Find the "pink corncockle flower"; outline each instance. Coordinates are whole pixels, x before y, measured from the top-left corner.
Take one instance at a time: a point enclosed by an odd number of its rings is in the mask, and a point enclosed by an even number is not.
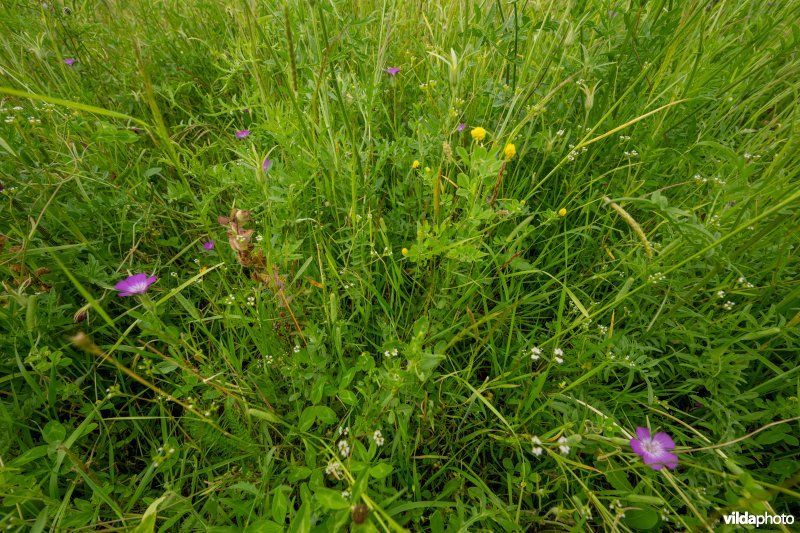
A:
[[[271,165],[271,160],[267,158],[263,161],[262,168],[266,173],[268,171]]]
[[[466,129],[467,125],[466,123],[461,123],[457,126],[456,131],[460,133],[464,131]]]
[[[652,436],[648,428],[640,427],[636,427],[636,434],[639,439],[631,439],[630,444],[633,451],[643,459],[644,463],[650,466],[655,470],[659,470],[664,466],[670,469],[676,469],[678,462],[678,457],[670,452],[676,445],[669,435],[663,432],[659,432]]]
[[[129,296],[146,292],[150,285],[156,282],[157,278],[153,276],[148,277],[146,273],[141,273],[132,275],[116,284],[115,287],[119,292],[120,290],[119,297]]]
[[[384,71],[393,77],[400,71],[400,67],[392,67],[384,69]]]
[[[209,240],[209,241],[203,243],[202,245],[205,250],[210,251],[214,249],[214,242],[213,240]]]
[[[62,63],[66,65],[71,66],[76,62],[76,59],[72,58],[66,58],[62,60]]]
[[[250,130],[245,129],[243,130],[236,131],[235,136],[236,138],[241,139],[247,138],[250,134]]]

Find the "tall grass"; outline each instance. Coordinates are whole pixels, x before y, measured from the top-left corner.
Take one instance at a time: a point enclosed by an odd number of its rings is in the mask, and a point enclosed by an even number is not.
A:
[[[267,531],[726,530],[722,517],[731,512],[783,514],[798,508],[798,326],[800,322],[798,142],[799,3],[627,1],[337,2],[22,2],[13,0],[0,6],[0,280],[0,425],[1,525],[9,530]],[[653,470],[630,448],[637,426],[668,433],[677,445],[678,468]],[[120,299],[114,284],[140,271],[159,278],[144,294]]]

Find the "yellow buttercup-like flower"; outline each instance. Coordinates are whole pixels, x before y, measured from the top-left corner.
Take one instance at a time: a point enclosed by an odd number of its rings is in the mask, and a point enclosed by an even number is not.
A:
[[[567,211],[565,208],[561,208],[558,212],[558,215],[561,217],[565,217],[567,213]]]
[[[507,161],[513,158],[516,153],[516,149],[514,144],[509,143],[505,146],[504,151],[505,160]]]
[[[415,169],[419,168],[420,164],[421,163],[417,160],[414,160],[412,164],[412,168]]]
[[[408,252],[408,249],[404,247],[403,247],[401,251],[401,252],[403,256],[407,256]]]
[[[471,130],[471,135],[474,140],[479,141],[483,141],[486,136],[487,133],[485,129],[481,127],[476,127]]]

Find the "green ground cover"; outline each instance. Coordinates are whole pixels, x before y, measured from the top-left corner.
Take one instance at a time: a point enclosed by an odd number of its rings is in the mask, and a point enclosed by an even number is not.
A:
[[[799,409],[800,241],[800,113],[800,2],[564,0],[410,1],[169,1],[37,2],[6,0],[0,6],[0,496],[0,527],[9,531],[725,531],[724,516],[732,512],[800,515]]]

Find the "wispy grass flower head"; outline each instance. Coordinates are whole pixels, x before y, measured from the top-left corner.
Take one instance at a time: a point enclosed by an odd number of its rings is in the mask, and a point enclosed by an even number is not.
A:
[[[155,276],[148,276],[144,273],[138,273],[140,274],[135,274],[119,282],[115,285],[115,289],[120,290],[119,297],[129,296],[137,294],[142,294],[148,290],[149,286],[158,280]]]
[[[670,452],[676,445],[669,435],[663,432],[659,432],[652,436],[649,428],[637,427],[636,432],[638,439],[631,439],[630,444],[633,451],[643,459],[645,463],[655,470],[659,470],[665,466],[670,469],[676,469],[678,462],[678,457]]]

